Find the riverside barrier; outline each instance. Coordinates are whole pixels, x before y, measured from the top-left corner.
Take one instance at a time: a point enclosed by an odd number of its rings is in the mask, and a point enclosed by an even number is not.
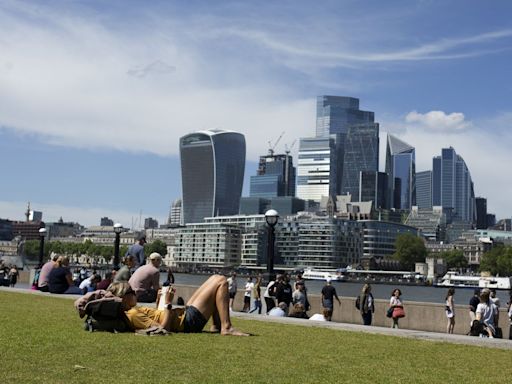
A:
[[[399,320],[399,324],[400,328],[422,331],[443,333],[446,332],[447,320],[445,313],[445,307],[443,304],[420,302],[411,302],[405,301],[404,306],[406,317]],[[355,307],[355,298],[340,296],[341,307],[335,300],[332,321],[337,322],[355,324],[362,324],[362,319],[360,313]],[[455,305],[455,325],[454,334],[464,335],[469,332],[470,326],[469,307],[466,305]],[[391,327],[392,320],[386,317],[386,313],[389,303],[387,300],[375,299],[375,312],[373,318],[372,325],[386,327]],[[503,338],[509,338],[510,325],[506,309],[500,308],[499,325],[503,331]],[[176,297],[181,296],[186,302],[197,288],[197,286],[183,285],[175,285],[176,289]],[[316,313],[322,313],[321,300],[321,296],[308,293],[308,299],[311,305],[310,315]],[[238,290],[233,307],[233,311],[240,311],[243,307],[244,290]],[[266,311],[264,299],[262,302],[263,307],[262,311],[263,315]]]

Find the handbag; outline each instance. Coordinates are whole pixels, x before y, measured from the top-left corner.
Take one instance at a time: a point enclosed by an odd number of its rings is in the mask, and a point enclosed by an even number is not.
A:
[[[393,312],[394,308],[393,307],[389,307],[386,313],[386,317],[391,318],[393,316]]]
[[[401,318],[405,317],[405,312],[403,308],[404,307],[396,307],[393,309],[392,316],[394,318]]]

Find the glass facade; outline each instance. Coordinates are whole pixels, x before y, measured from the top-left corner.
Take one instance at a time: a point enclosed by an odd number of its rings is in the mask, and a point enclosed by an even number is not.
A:
[[[209,130],[186,135],[180,139],[180,151],[182,174],[182,184],[183,194],[182,198],[183,224],[190,223],[202,222],[205,217],[230,215],[238,213],[243,182],[245,163],[245,139],[242,134],[234,132],[218,130]]]
[[[395,181],[389,186],[393,186],[394,191],[390,191],[390,196],[393,196],[393,208],[400,209],[410,210],[412,206],[416,204],[415,164],[415,148],[392,135],[388,134],[386,154],[386,172],[391,180]]]
[[[419,209],[432,209],[432,171],[425,171],[421,172],[416,172],[416,204]]]
[[[261,156],[256,176],[251,176],[250,183],[250,197],[262,197],[267,198],[281,196],[295,196],[295,182],[296,174],[292,156],[288,155],[278,155],[270,154],[265,156]]]
[[[434,203],[439,196],[440,205],[445,209],[452,210],[453,219],[472,223],[476,221],[476,215],[474,187],[468,167],[462,157],[456,153],[451,146],[450,148],[443,148],[440,156],[435,157],[433,163],[433,189]]]
[[[353,125],[349,127],[345,141],[341,195],[350,194],[354,202],[360,195],[360,173],[369,171],[372,172],[377,172],[379,167],[379,124],[374,123],[370,124],[358,125]]]
[[[374,202],[374,207],[378,209],[388,209],[388,200],[387,196],[388,186],[388,178],[386,173],[365,171],[360,173],[359,200],[361,202],[370,201]]]

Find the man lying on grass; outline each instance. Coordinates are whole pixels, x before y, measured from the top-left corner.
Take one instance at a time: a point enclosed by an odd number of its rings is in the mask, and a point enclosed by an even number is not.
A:
[[[172,308],[172,298],[174,292],[170,290],[165,297],[160,297],[160,300],[165,300],[166,308],[162,310],[145,307],[137,307],[137,297],[127,282],[114,283],[109,289],[115,295],[122,298],[128,320],[134,330],[146,329],[156,326],[162,327],[168,331],[174,332],[197,333],[201,332],[211,316],[214,321],[210,331],[219,333],[222,335],[247,336],[249,335],[234,329],[231,323],[229,311],[229,299],[227,279],[223,276],[213,275],[196,290],[184,308]],[[115,283],[119,285],[114,287]]]

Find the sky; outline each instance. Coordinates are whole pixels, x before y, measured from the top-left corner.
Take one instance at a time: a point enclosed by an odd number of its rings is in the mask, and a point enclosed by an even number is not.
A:
[[[166,222],[171,201],[181,195],[179,137],[195,131],[216,128],[238,131],[246,136],[247,150],[244,195],[248,195],[249,177],[255,174],[258,158],[285,132],[275,149],[281,152],[296,141],[291,154],[296,154],[299,138],[315,135],[316,96],[323,95],[359,97],[361,109],[373,111],[380,126],[381,155],[380,168],[384,169],[386,134],[390,132],[416,148],[417,171],[431,169],[432,158],[451,145],[464,158],[473,178],[476,195],[488,198],[488,210],[499,218],[512,217],[512,176],[508,166],[512,163],[512,78],[512,3],[508,1],[443,1],[288,1],[272,2],[228,1],[16,1],[0,0],[0,218],[23,220],[28,201],[48,222],[60,219],[96,226],[105,215],[127,227],[138,228],[146,216]]]

